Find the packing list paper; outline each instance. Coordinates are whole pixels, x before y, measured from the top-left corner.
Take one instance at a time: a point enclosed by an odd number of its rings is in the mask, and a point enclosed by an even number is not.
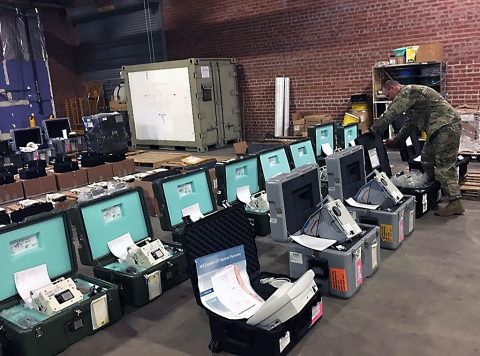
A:
[[[291,235],[290,237],[296,242],[301,245],[316,251],[322,251],[329,247],[337,242],[336,240],[320,238],[303,234],[301,235]]]
[[[249,186],[247,185],[248,186],[238,187],[237,190],[237,198],[242,202],[246,204],[249,204],[251,199],[251,194]]]
[[[188,207],[182,209],[182,215],[183,217],[190,216],[190,219],[194,222],[198,221],[199,220],[205,216],[201,213],[200,207],[198,203],[196,203]]]
[[[38,266],[14,273],[14,278],[17,291],[27,306],[31,308],[32,300],[30,292],[37,290],[52,283],[49,277],[46,263]]]
[[[333,150],[329,143],[323,143],[321,146],[323,153],[327,156],[331,155],[332,153],[333,155]]]
[[[208,309],[217,314],[228,319],[242,319],[243,317],[232,311],[217,298],[218,285],[216,290],[213,288],[212,277],[225,268],[233,264],[236,268],[236,276],[240,275],[242,281],[243,289],[256,298],[261,299],[255,292],[251,286],[246,269],[246,262],[243,244],[235,247],[195,259],[198,281],[198,287],[202,304]]]
[[[213,288],[219,301],[231,311],[243,318],[249,318],[262,306],[263,302],[259,297],[256,298],[249,293],[240,274],[238,267],[231,265],[213,275],[211,279]]]
[[[129,232],[113,240],[108,242],[107,244],[111,253],[120,260],[125,261],[128,253],[128,248],[136,245],[131,236]]]
[[[351,197],[346,200],[346,201],[350,206],[354,207],[363,208],[371,210],[376,210],[379,206],[380,205],[375,205],[359,203],[352,198]]]

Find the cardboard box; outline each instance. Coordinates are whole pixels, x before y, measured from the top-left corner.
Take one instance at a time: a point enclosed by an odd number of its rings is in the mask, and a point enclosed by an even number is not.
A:
[[[322,123],[327,122],[332,120],[331,116],[327,114],[322,114],[320,115],[312,115],[304,117],[305,123],[305,124],[307,127]]]
[[[443,61],[444,55],[444,49],[442,43],[429,43],[425,44],[419,45],[416,55],[416,62],[428,62]]]
[[[363,134],[369,131],[369,128],[370,124],[363,122],[362,122],[358,124],[358,128],[361,133]]]
[[[48,193],[55,192],[57,191],[57,184],[55,175],[51,173],[47,173],[47,176],[26,180],[22,180],[23,187],[25,198],[29,198],[35,196]]]
[[[128,185],[135,187],[141,187],[142,189],[148,214],[149,216],[156,217],[160,216],[160,210],[158,205],[157,200],[154,195],[152,181],[144,181],[137,179]]]
[[[234,143],[233,145],[235,154],[240,155],[245,155],[247,151],[248,145],[246,141],[240,141],[242,142]]]
[[[135,173],[135,163],[133,159],[128,158],[126,159],[118,162],[108,163],[112,168],[113,176],[117,177],[121,177]]]
[[[359,110],[351,110],[350,113],[351,114],[359,118],[361,123],[365,123],[369,124],[372,122],[373,118],[371,111],[367,110],[357,111]]]
[[[299,120],[294,120],[293,122],[293,126],[294,136],[301,136],[302,134],[302,133],[306,131],[306,127],[305,123],[306,123],[305,119],[301,119]]]
[[[104,181],[109,180],[113,178],[113,172],[111,164],[104,164],[94,167],[87,167],[85,168],[87,172],[88,182],[89,184]]]
[[[23,187],[23,185],[21,181],[16,181],[16,182],[8,184],[2,185],[0,185],[0,202],[4,203],[16,200],[24,199],[25,197]]]
[[[58,190],[66,190],[86,185],[88,184],[87,170],[84,168],[80,168],[79,170],[70,172],[62,173],[54,173]]]

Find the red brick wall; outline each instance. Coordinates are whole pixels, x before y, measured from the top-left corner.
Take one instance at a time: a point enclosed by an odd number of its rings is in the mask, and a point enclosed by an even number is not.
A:
[[[74,97],[86,96],[85,89],[85,81],[78,57],[78,51],[79,41],[76,33],[71,23],[68,22],[65,12],[60,10],[42,9],[40,12],[41,19],[44,29],[45,38],[53,93],[57,117],[63,117],[67,114],[65,108],[65,98]]]
[[[478,104],[480,93],[480,0],[411,0],[403,1],[393,0],[377,1],[355,0],[328,1],[248,0],[238,1],[216,0],[205,1],[187,0],[165,0],[164,5],[164,15],[167,34],[167,52],[170,60],[192,57],[235,57],[241,67],[239,81],[243,97],[243,106],[247,139],[259,139],[267,131],[274,131],[274,77],[283,75],[291,77],[291,111],[305,110],[332,114],[339,117],[348,107],[349,96],[354,93],[371,90],[371,67],[376,61],[388,59],[390,49],[406,45],[440,41],[445,45],[445,58],[448,62],[447,86],[450,100],[454,105],[465,104]]]

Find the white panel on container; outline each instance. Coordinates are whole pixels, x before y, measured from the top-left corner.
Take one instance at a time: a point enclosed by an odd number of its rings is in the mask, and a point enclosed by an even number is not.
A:
[[[135,72],[128,73],[130,96],[135,127],[136,140],[150,140],[195,141],[195,136],[188,67]]]

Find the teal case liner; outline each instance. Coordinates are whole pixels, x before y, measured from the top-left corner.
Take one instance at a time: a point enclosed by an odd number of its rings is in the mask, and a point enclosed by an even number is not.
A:
[[[16,229],[10,229],[4,232],[0,232],[0,301],[3,301],[17,294],[14,277],[14,273],[38,266],[43,264],[47,265],[48,273],[51,280],[54,280],[62,276],[70,274],[76,270],[76,266],[71,261],[71,254],[69,246],[66,221],[63,215],[57,215],[49,219],[45,219]],[[65,238],[59,239],[59,235]]]
[[[315,128],[316,156],[326,155],[322,148],[322,144],[328,143],[333,151],[335,147],[334,138],[335,140],[334,125],[333,123],[331,124],[318,126]]]
[[[351,146],[350,142],[351,142],[357,138],[358,136],[358,125],[356,124],[351,124],[353,125],[348,125],[344,127],[344,143],[345,149]]]
[[[237,188],[243,187],[248,185],[250,189],[250,193],[253,194],[259,191],[259,184],[258,161],[256,157],[252,157],[230,163],[225,166],[225,181],[227,193],[227,201],[230,203],[237,201]]]
[[[259,153],[259,157],[262,168],[262,170],[265,181],[269,180],[271,178],[277,174],[282,173],[290,173],[291,171],[285,149],[286,148],[282,147],[281,148],[270,150],[267,152]]]
[[[182,216],[182,209],[186,208],[198,203],[202,214],[207,214],[217,208],[213,206],[207,175],[204,171],[200,171],[193,174],[189,174],[185,176],[181,176],[177,179],[170,179],[167,181],[162,183],[166,202],[168,209],[171,226],[176,226],[183,223]]]
[[[290,144],[289,147],[295,168],[301,167],[307,164],[316,164],[316,160],[313,148],[312,142],[309,140],[305,140],[300,142]]]
[[[97,202],[80,208],[93,258],[96,261],[111,255],[108,245],[109,242],[129,232],[134,242],[140,241],[146,238],[149,234],[144,215],[140,198],[139,192],[135,190],[128,193],[113,197],[111,199],[101,200]]]

